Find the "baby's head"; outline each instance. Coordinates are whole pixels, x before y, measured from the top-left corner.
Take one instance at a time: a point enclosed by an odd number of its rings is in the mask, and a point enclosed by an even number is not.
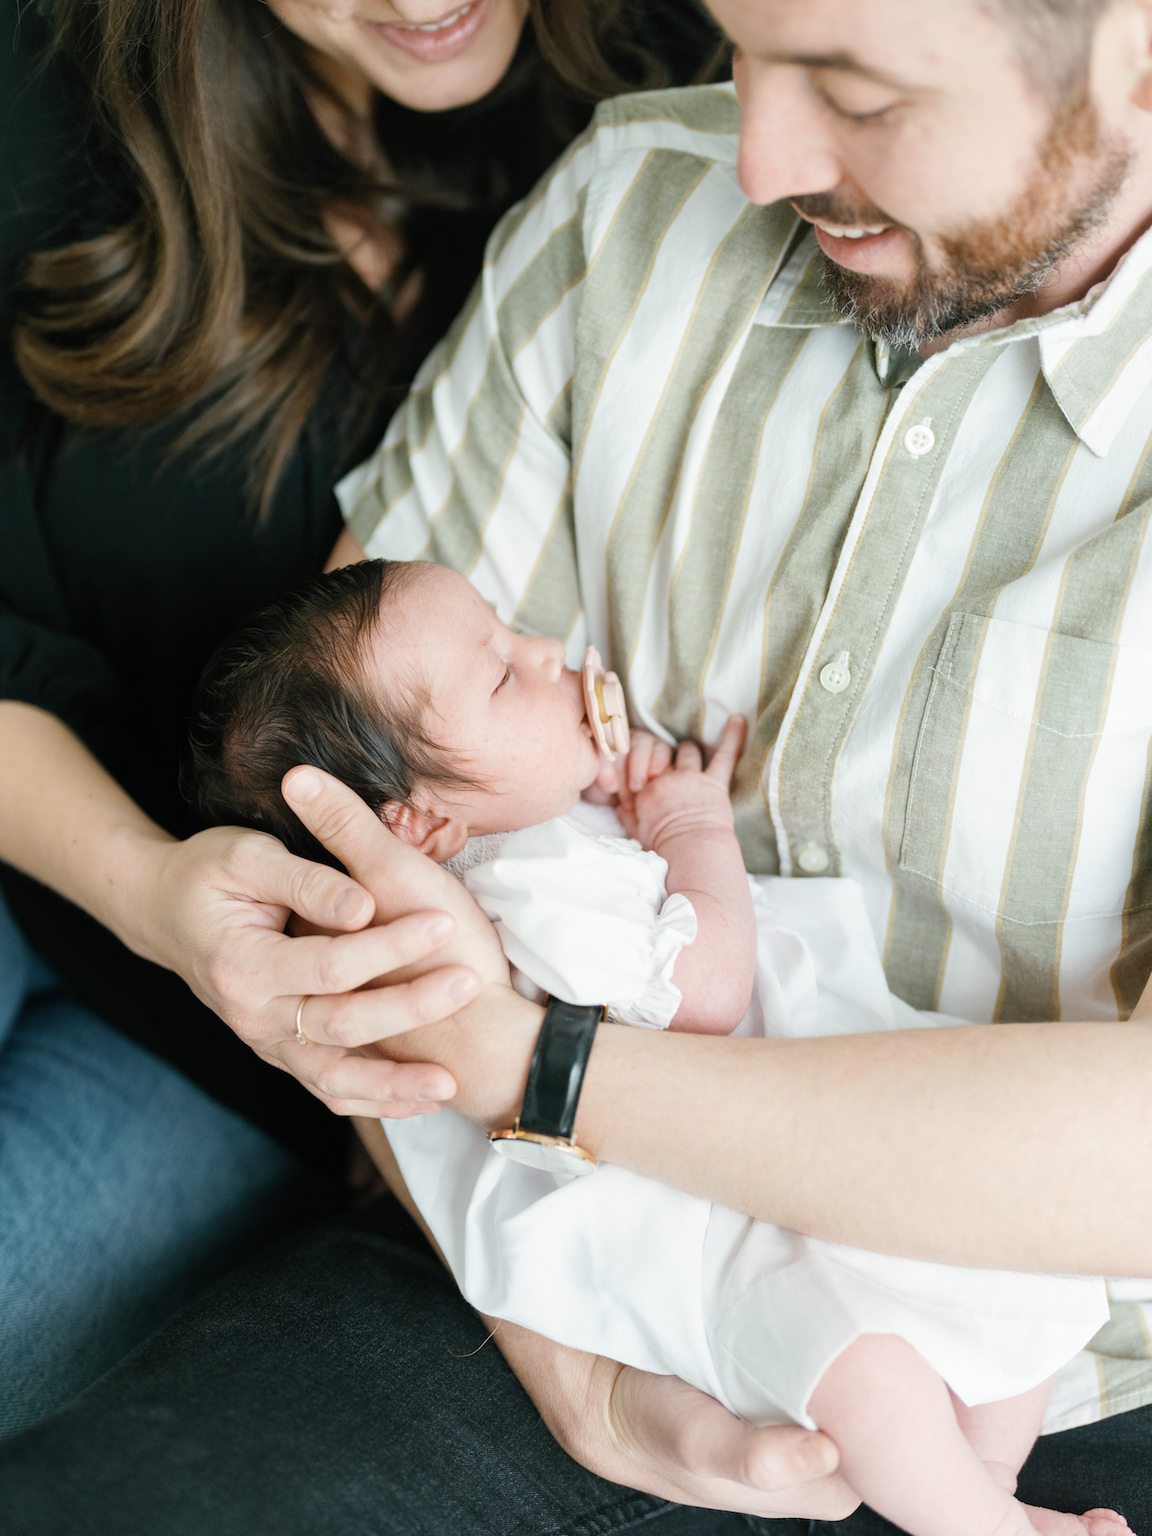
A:
[[[315,858],[318,848],[283,800],[280,787],[285,772],[302,763],[322,768],[353,788],[398,834],[439,861],[451,857],[472,835],[533,825],[568,812],[604,767],[586,722],[580,675],[566,668],[561,643],[508,630],[468,581],[446,567],[425,563],[369,561],[324,574],[265,609],[213,656],[201,680],[193,729],[191,770],[196,798],[207,822],[254,826],[273,833],[299,852]]]

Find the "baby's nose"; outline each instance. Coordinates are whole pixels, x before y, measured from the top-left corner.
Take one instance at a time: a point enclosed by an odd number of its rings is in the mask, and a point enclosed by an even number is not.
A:
[[[565,670],[565,651],[562,642],[544,637],[540,637],[536,640],[538,664],[552,675],[559,676],[561,672]]]

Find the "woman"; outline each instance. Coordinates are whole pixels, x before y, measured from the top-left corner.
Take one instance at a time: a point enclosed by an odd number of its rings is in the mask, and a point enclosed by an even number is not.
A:
[[[330,485],[378,430],[414,366],[464,299],[490,226],[583,125],[593,99],[661,75],[613,0],[481,0],[451,9],[433,0],[322,6],[307,0],[56,0],[37,11],[8,0],[3,9],[2,158],[10,198],[1,234],[11,346],[0,372],[4,437],[0,579],[0,1191],[0,1435],[28,1424],[85,1385],[247,1245],[339,1196],[347,1128],[286,1075],[269,1071],[203,1004],[240,1020],[236,983],[252,954],[219,942],[231,921],[255,947],[277,945],[287,902],[322,916],[349,883],[326,872],[215,833],[193,838],[176,779],[188,699],[203,659],[244,614],[295,579],[320,568],[340,529]],[[716,45],[708,25],[684,2],[651,29],[673,75],[693,75]],[[395,1084],[383,1063],[364,1108],[385,1112]],[[411,1093],[444,1075],[418,1067],[397,1079]]]

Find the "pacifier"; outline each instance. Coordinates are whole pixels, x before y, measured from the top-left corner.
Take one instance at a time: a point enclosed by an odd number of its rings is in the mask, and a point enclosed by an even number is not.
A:
[[[589,645],[586,651],[582,672],[582,684],[586,715],[598,749],[612,762],[619,755],[627,755],[630,745],[630,735],[623,688],[616,673],[604,670],[602,658],[595,646]]]

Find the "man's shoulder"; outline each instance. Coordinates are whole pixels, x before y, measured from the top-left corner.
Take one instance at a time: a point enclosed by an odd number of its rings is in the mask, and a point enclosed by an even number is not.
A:
[[[699,156],[735,166],[737,156],[740,110],[731,84],[686,87],[620,96],[601,103],[596,110],[591,127],[601,160],[612,157],[614,152],[641,149],[666,150]]]

